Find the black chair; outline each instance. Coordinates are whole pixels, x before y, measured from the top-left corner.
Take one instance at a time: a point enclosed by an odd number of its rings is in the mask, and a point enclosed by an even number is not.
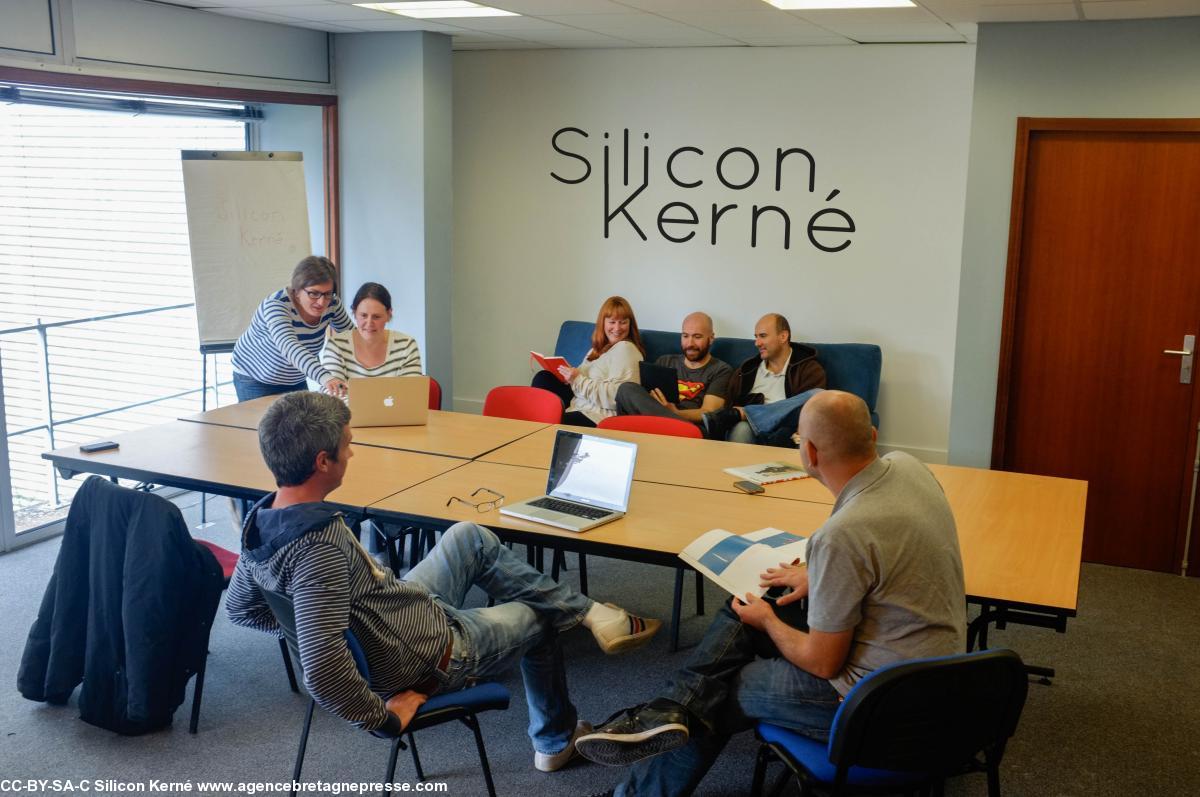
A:
[[[470,688],[431,697],[418,711],[401,736],[389,736],[380,731],[371,731],[375,737],[391,739],[392,743],[384,784],[393,783],[399,750],[407,747],[401,737],[407,735],[418,780],[423,781],[425,777],[416,748],[413,732],[454,720],[460,721],[473,731],[488,794],[492,797],[496,794],[477,714],[489,710],[507,710],[510,702],[510,694],[504,686],[494,683],[483,683]],[[281,627],[293,660],[297,667],[301,667],[295,625],[294,607],[290,596],[277,592],[259,588]],[[295,784],[299,782],[316,701],[310,697],[303,726],[292,778],[293,785],[290,795],[295,795]],[[348,647],[363,678],[370,682],[369,671],[365,655],[357,639],[348,629],[345,634]]]
[[[834,718],[828,745],[775,725],[760,722],[756,731],[761,742],[751,794],[761,795],[768,765],[779,758],[799,780],[801,797],[809,797],[817,787],[834,795],[853,793],[940,793],[945,778],[971,772],[986,771],[989,797],[1000,797],[999,766],[1007,740],[1014,734],[1026,697],[1028,682],[1022,659],[1012,650],[991,650],[952,656],[903,662],[875,671],[857,683],[845,699]],[[776,792],[788,777],[786,770]]]
[[[213,554],[221,568],[223,583],[223,589],[227,589],[235,571],[239,555],[232,551],[207,540],[193,539],[196,543],[206,548]],[[206,659],[197,672],[194,686],[189,728],[190,734],[197,734],[198,725],[206,668]],[[299,693],[298,686],[285,641],[280,638],[279,645],[291,691]]]

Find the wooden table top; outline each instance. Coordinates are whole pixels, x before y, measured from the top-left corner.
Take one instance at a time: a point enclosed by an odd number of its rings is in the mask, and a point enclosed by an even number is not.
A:
[[[274,480],[261,457],[256,432],[232,427],[174,421],[116,436],[120,449],[90,454],[81,453],[77,446],[64,447],[43,455],[61,469],[116,476],[178,486],[220,494],[263,494],[275,489]],[[365,446],[354,446],[345,484],[329,496],[330,502],[359,510],[392,494],[464,464],[461,459]]]
[[[548,470],[476,461],[389,497],[368,507],[368,512],[475,522],[492,528],[528,532],[594,546],[609,546],[629,552],[626,558],[675,562],[675,555],[703,532],[717,525],[739,534],[769,526],[805,533],[819,526],[828,516],[831,506],[648,482],[635,482],[631,489],[629,509],[625,517],[579,534],[503,515],[496,509],[482,513],[456,501],[448,508],[445,503],[452,495],[466,499],[477,487],[486,487],[504,495],[507,503],[515,503],[544,494]]]
[[[992,597],[1010,602],[1075,611],[1077,603],[1087,489],[1085,481],[1017,473],[932,464],[930,468],[944,488],[955,517],[961,547],[968,594],[980,597]]]
[[[735,490],[723,467],[799,456],[783,449],[618,432],[597,432],[639,442],[638,460],[628,516],[580,535],[457,504],[444,506],[451,494],[466,498],[475,488],[486,485],[515,502],[544,493],[554,429],[540,424],[456,413],[431,412],[429,426],[354,430],[354,456],[345,484],[329,498],[339,505],[395,515],[474,521],[515,532],[560,537],[566,547],[604,549],[607,554],[664,563],[701,533],[717,526],[739,534],[769,525],[806,535],[827,519],[834,498],[812,479],[767,486],[767,495],[750,497]],[[1081,481],[933,464],[930,469],[943,485],[955,516],[961,544],[968,594],[978,599],[1074,612],[1077,601],[1087,485]],[[272,399],[225,407],[196,417],[118,436],[119,450],[88,455],[71,446],[43,455],[62,469],[113,475],[221,494],[262,494],[275,486],[259,454],[255,432],[239,426],[262,414]]]
[[[510,504],[542,494],[546,488],[547,469],[478,461],[438,476],[368,507],[369,512],[478,522],[487,526],[578,541],[580,546],[608,546],[628,552],[628,558],[637,559],[636,551],[656,554],[646,558],[664,562],[664,555],[675,555],[700,534],[716,526],[739,534],[768,526],[807,535],[828,519],[832,504],[640,481],[633,482],[627,517],[579,534],[502,515],[496,509],[482,514],[460,503],[445,505],[452,494],[466,499],[479,486],[500,492]],[[962,553],[967,594],[975,598],[1069,611],[1076,611],[1086,491],[1086,482],[940,465],[935,470],[954,512]]]
[[[727,467],[740,467],[778,460],[800,465],[799,450],[718,441],[599,429],[585,429],[585,433],[631,441],[638,444],[634,480],[743,494],[732,485],[737,479],[722,470]],[[557,430],[564,429],[579,432],[580,428],[559,425],[542,429],[484,455],[482,461],[546,469],[550,460]],[[835,499],[817,480],[806,478],[764,486],[767,496],[832,504]]]
[[[365,445],[469,459],[473,459],[546,427],[544,423],[489,417],[466,413],[430,410],[426,424],[421,426],[367,427],[352,428],[354,442]],[[267,397],[230,405],[180,419],[190,422],[219,425],[256,430],[261,417],[278,396]]]

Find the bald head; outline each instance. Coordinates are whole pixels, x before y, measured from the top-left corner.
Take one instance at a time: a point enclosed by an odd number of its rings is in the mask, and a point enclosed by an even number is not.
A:
[[[694,368],[706,364],[709,358],[709,352],[714,339],[712,319],[705,313],[697,311],[690,314],[683,320],[681,335],[681,348],[687,361]]]
[[[687,315],[683,321],[682,328],[685,333],[691,330],[695,331],[710,337],[714,335],[714,328],[712,318],[707,314],[701,311],[697,311]]]
[[[799,419],[798,431],[800,435],[810,441],[828,463],[835,465],[856,463],[876,457],[874,430],[867,405],[860,397],[843,391],[827,390],[814,396],[805,403]]]

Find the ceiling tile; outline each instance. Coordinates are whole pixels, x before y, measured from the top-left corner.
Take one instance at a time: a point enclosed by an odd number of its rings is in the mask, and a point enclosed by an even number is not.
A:
[[[1043,5],[982,5],[978,11],[978,22],[1016,22],[1039,21],[1068,21],[1081,19],[1074,3],[1058,3]]]
[[[401,32],[424,31],[451,34],[462,34],[466,29],[428,20],[421,20],[409,19],[393,15],[387,15],[392,19],[368,20],[361,20],[350,22],[344,22],[339,24],[352,28],[357,32]]]
[[[1179,16],[1200,16],[1200,4],[1195,0],[1107,0],[1103,2],[1082,2],[1084,17],[1089,20],[1105,20],[1172,17]]]
[[[973,43],[977,42],[977,33],[978,27],[976,23],[956,23],[951,26],[954,28],[965,36],[968,42]]]
[[[779,31],[772,35],[766,36],[743,36],[738,39],[751,46],[779,47],[785,46],[826,45],[852,45],[856,43],[840,35],[815,28],[811,30],[807,29]]]
[[[941,22],[938,17],[921,7],[910,8],[874,9],[799,11],[789,12],[794,16],[825,28],[834,28],[841,24],[868,25],[877,25],[884,26]]]
[[[465,43],[453,42],[452,49],[456,51],[505,50],[519,50],[552,49],[551,45],[540,44],[524,41],[513,40],[506,42],[482,43],[471,42]]]
[[[624,5],[668,16],[673,16],[677,13],[692,12],[723,12],[754,11],[763,8],[772,8],[763,0],[620,0]]]
[[[723,13],[701,12],[675,15],[670,18],[700,29],[725,35],[744,35],[768,37],[779,31],[793,30],[816,29],[813,25],[791,15],[781,12],[761,14],[753,13]]]
[[[455,25],[470,30],[518,34],[531,31],[557,31],[572,30],[570,26],[536,17],[481,17],[457,19]]]
[[[308,4],[293,4],[287,5],[270,6],[270,13],[311,21],[357,21],[372,20],[396,16],[387,12],[334,3]]]
[[[543,18],[588,31],[621,36],[635,33],[643,37],[657,36],[690,35],[698,32],[696,28],[669,19],[649,14],[631,13],[625,14],[578,15],[566,17],[543,16]]]
[[[961,33],[950,26],[939,22],[932,23],[915,23],[891,25],[869,24],[842,24],[829,26],[830,30],[843,35],[858,42],[880,43],[889,42],[903,43],[916,42],[961,42],[966,39]]]
[[[610,0],[481,0],[484,4],[525,15],[541,16],[550,15],[630,13],[631,9],[627,6]]]
[[[204,12],[220,14],[226,16],[262,21],[271,22],[278,24],[290,24],[296,22],[295,19],[250,9],[228,8],[205,8]]]

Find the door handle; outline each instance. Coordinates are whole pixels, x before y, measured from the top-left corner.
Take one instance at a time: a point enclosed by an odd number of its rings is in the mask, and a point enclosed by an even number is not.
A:
[[[1183,350],[1163,350],[1164,355],[1181,356],[1180,379],[1179,377],[1180,384],[1191,384],[1192,378],[1192,369],[1193,353],[1195,349],[1195,335],[1184,335]]]

